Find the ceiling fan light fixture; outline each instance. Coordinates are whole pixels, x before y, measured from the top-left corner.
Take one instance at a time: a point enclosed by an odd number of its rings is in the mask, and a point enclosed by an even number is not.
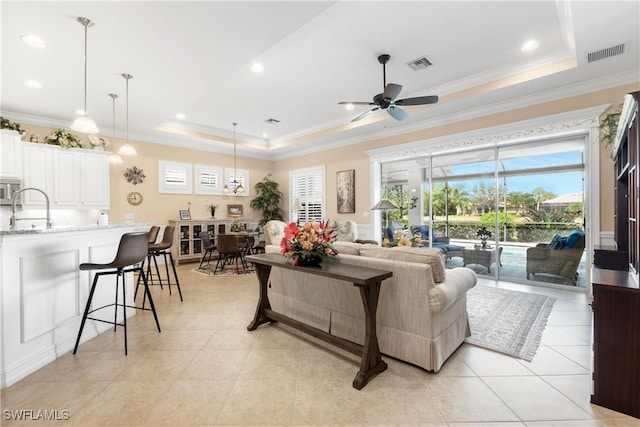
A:
[[[78,132],[93,134],[99,133],[99,130],[95,122],[90,118],[86,112],[87,98],[87,39],[88,27],[95,25],[89,18],[79,17],[77,19],[84,27],[85,40],[84,45],[84,115],[74,120],[73,124],[71,125],[71,129]]]

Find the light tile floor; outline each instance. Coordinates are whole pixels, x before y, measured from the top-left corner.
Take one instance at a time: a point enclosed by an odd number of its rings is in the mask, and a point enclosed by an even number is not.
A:
[[[140,312],[129,321],[129,355],[124,357],[122,330],[106,332],[82,345],[75,356],[69,352],[1,393],[2,425],[144,426],[261,425],[292,426],[316,425],[441,426],[640,426],[640,420],[589,403],[591,312],[585,294],[481,279],[478,286],[495,286],[547,294],[557,298],[537,354],[531,363],[463,343],[437,375],[385,356],[390,368],[372,380],[361,392],[350,386],[358,367],[357,357],[279,325],[264,325],[252,333],[245,329],[253,316],[257,299],[257,280],[255,276],[209,277],[193,272],[194,263],[178,267],[185,302],[156,286],[153,290],[163,332],[157,333],[150,312]],[[9,416],[11,410],[47,410],[68,411],[69,419],[55,422],[14,420]]]

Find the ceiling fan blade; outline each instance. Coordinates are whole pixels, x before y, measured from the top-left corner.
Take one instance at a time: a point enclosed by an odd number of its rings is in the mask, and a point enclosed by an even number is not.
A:
[[[393,105],[392,105],[387,108],[387,112],[395,119],[399,121],[401,121],[405,119],[409,116],[405,111],[398,107]]]
[[[392,101],[398,96],[404,86],[396,84],[390,83],[386,85],[386,86],[383,93],[383,97],[386,99],[390,99]]]
[[[376,107],[372,109],[363,113],[351,120],[351,122],[355,122],[360,120],[374,112],[380,109],[379,107]]]
[[[394,103],[397,105],[420,105],[433,104],[438,102],[438,96],[423,96],[421,97],[407,98],[398,100]]]
[[[371,102],[357,101],[350,102],[348,101],[344,101],[337,103],[340,105],[350,104],[355,105],[375,105],[375,104]]]

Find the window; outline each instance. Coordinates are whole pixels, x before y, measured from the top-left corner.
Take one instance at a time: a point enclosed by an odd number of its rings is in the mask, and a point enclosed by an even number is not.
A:
[[[222,194],[222,169],[219,167],[195,164],[195,194]]]
[[[159,160],[159,193],[192,194],[192,165],[189,163],[182,163],[170,162]]]
[[[231,196],[249,196],[250,192],[249,171],[240,169],[225,168],[225,180],[224,184],[228,185],[230,192],[225,194]],[[240,193],[235,193],[234,190],[238,185],[242,185],[244,188],[244,192]]]
[[[300,225],[312,220],[320,221],[325,218],[325,166],[291,171],[289,175],[290,183],[290,199],[293,203],[296,199],[301,203],[302,210],[293,212],[291,218],[296,220]]]

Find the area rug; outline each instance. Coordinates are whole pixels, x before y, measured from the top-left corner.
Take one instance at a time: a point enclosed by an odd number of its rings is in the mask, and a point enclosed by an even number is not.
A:
[[[251,269],[247,270],[240,266],[238,268],[238,272],[235,265],[228,265],[221,271],[219,270],[215,275],[216,276],[234,276],[250,274],[254,273],[254,270]],[[214,276],[214,275],[215,264],[211,264],[207,265],[203,265],[202,268],[196,268],[192,271],[205,275],[210,276]]]
[[[510,355],[529,361],[533,359],[536,352],[549,315],[555,301],[554,297],[485,286],[476,286],[467,292],[467,307],[472,335],[466,339],[468,343]]]

